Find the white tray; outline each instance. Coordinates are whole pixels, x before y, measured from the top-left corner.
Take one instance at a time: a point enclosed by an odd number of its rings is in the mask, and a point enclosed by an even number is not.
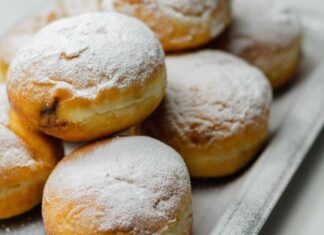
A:
[[[322,14],[324,7],[320,0],[312,1],[321,7],[321,9],[301,0],[297,1],[285,0],[294,4],[293,10],[301,16],[304,27],[304,49],[302,65],[299,74],[294,82],[284,90],[276,93],[270,120],[270,137],[268,143],[257,159],[245,170],[234,176],[225,179],[193,180],[194,235],[221,234],[257,234],[264,223],[312,144],[324,124],[324,64],[319,63],[324,60],[324,18]],[[39,207],[26,214],[13,219],[0,222],[0,234],[45,234],[40,213]]]

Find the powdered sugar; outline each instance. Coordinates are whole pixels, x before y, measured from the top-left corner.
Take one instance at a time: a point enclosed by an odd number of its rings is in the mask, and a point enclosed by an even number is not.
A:
[[[211,15],[211,12],[216,8],[218,4],[218,0],[209,0],[205,1],[195,0],[180,0],[182,1],[176,0],[155,0],[157,1],[152,1],[155,2],[159,6],[165,9],[166,12],[176,17],[180,17],[191,16],[196,17],[201,16],[205,14]]]
[[[68,90],[76,97],[94,100],[100,91],[109,88],[123,89],[133,85],[141,85],[159,68],[164,65],[164,54],[160,44],[151,31],[142,23],[135,19],[115,13],[92,13],[61,20],[54,23],[41,30],[27,45],[18,52],[10,67],[9,74],[9,81],[23,79],[23,85],[17,87],[17,92],[23,93],[27,85],[31,87],[35,83],[50,87],[47,92],[55,92],[59,90]]]
[[[0,125],[2,125],[6,126],[8,124],[8,120],[9,102],[7,96],[6,88],[5,84],[0,84]]]
[[[115,11],[114,6],[113,7],[115,0],[60,0],[57,4],[65,16],[71,16],[76,15],[93,12],[99,12],[104,11],[106,12],[111,11]]]
[[[30,154],[30,153],[22,140],[7,127],[8,123],[8,116],[9,104],[7,98],[5,85],[1,84],[0,87],[0,169],[4,169],[9,170],[11,168],[19,166],[19,167],[30,166],[34,164],[35,162]]]
[[[59,164],[50,177],[45,187],[44,200],[49,206],[54,197],[56,202],[62,200],[62,210],[67,205],[74,205],[69,214],[69,220],[84,221],[89,221],[89,226],[94,226],[101,231],[114,231],[120,229],[128,232],[133,231],[137,234],[152,234],[159,231],[170,222],[174,221],[176,213],[182,210],[181,206],[190,194],[190,179],[184,163],[180,156],[172,149],[158,141],[147,137],[123,137],[114,139],[110,142],[102,143],[98,146],[92,147],[82,153],[75,152],[73,158],[68,157]],[[44,218],[51,221],[51,218]],[[97,205],[96,207],[90,205]]]
[[[204,1],[196,0],[154,0],[152,1],[141,1],[141,4],[146,8],[155,11],[157,14],[159,10],[164,13],[164,17],[172,17],[179,20],[186,21],[191,17],[192,17],[191,21],[198,20],[197,18],[202,17],[211,18],[212,13],[218,6],[218,0],[208,0]],[[127,12],[133,15],[138,6],[133,3],[127,4],[127,2],[123,2],[124,6],[123,11]],[[108,10],[111,9],[109,3],[114,3],[114,0],[103,0],[103,6],[108,6]]]
[[[6,127],[0,125],[0,169],[4,169],[9,170],[12,168],[17,167],[27,167],[31,166],[35,164],[35,161],[30,154],[30,153],[25,145],[22,140],[18,137],[10,130]]]
[[[298,19],[290,12],[281,5],[277,5],[270,1],[250,0],[234,0],[232,5],[233,11],[233,23],[230,28],[230,42],[229,49],[234,53],[241,53],[242,51],[255,43],[267,43],[274,47],[279,47],[288,45],[302,34]]]
[[[204,1],[198,0],[184,0],[180,1],[176,0],[156,0],[156,3],[162,11],[166,16],[160,16],[163,17],[167,16],[186,24],[191,23],[192,26],[190,30],[190,34],[187,35],[187,37],[194,37],[194,35],[198,33],[201,28],[196,28],[197,22],[203,22],[201,27],[205,27],[205,25],[209,24],[209,32],[211,37],[214,37],[220,34],[225,27],[225,23],[215,16],[216,9],[219,7],[219,0],[208,0]],[[222,12],[218,12],[219,15],[223,14]],[[182,40],[178,38],[173,40]]]
[[[191,54],[167,57],[168,80],[168,85],[167,94],[162,107],[164,111],[163,114],[167,124],[171,124],[167,128],[172,128],[184,138],[189,138],[187,133],[196,132],[211,137],[207,139],[221,138],[231,135],[252,121],[256,118],[261,118],[268,113],[272,97],[270,85],[263,74],[243,61],[223,52],[207,50]]]
[[[68,17],[81,14],[93,12],[97,12],[101,10],[102,0],[59,0],[57,4],[65,16],[69,16]],[[113,0],[109,0],[109,2],[113,2]]]

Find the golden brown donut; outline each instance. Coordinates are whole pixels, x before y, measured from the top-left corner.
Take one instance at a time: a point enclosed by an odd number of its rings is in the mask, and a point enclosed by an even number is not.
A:
[[[50,135],[69,141],[83,141],[98,138],[127,128],[146,118],[158,105],[165,93],[166,75],[163,50],[160,43],[146,25],[135,19],[116,13],[92,13],[56,21],[42,30],[24,47],[17,54],[10,67],[8,75],[8,95],[13,108],[19,116],[32,126]]]
[[[153,115],[141,125],[142,134],[148,134],[161,140],[174,148],[181,154],[185,161],[192,177],[217,177],[233,174],[245,166],[254,157],[267,135],[269,110],[272,97],[270,85],[267,80],[261,72],[240,59],[220,51],[208,50],[194,53],[167,57],[166,61],[168,73],[168,86],[165,99]]]
[[[230,13],[230,0],[148,0],[106,0],[106,2],[112,2],[113,9],[119,12],[138,18],[144,22],[154,31],[161,42],[165,51],[167,52],[178,51],[199,47],[209,42],[216,37],[226,28],[229,23],[231,18]],[[112,7],[107,4],[109,9]]]
[[[273,87],[276,88],[284,85],[291,79],[298,69],[300,59],[301,43],[301,28],[298,19],[291,13],[286,10],[278,8],[270,1],[248,0],[233,0],[232,8],[233,10],[233,22],[225,37],[225,49],[229,52],[239,56],[263,71],[268,78]]]
[[[46,180],[56,163],[63,156],[62,144],[40,133],[32,131],[26,128],[12,111],[10,111],[6,96],[5,86],[1,84],[0,89],[0,177],[0,219],[9,218],[23,213],[29,210],[35,206],[41,201],[43,189]]]
[[[124,235],[157,234],[190,235],[192,226],[191,190],[189,174],[183,161],[178,153],[166,145],[149,137],[139,136],[135,137],[119,137],[98,142],[78,149],[63,159],[54,170],[47,181],[44,191],[42,211],[47,235],[56,234],[85,234],[89,235],[94,234]]]
[[[42,28],[48,24],[54,21],[63,17],[62,10],[55,6],[51,6],[50,8],[43,11],[39,14],[31,18],[19,25],[7,34],[4,39],[0,41],[0,81],[5,81],[8,68],[10,63],[14,56],[20,48],[30,40],[35,34],[37,32]]]

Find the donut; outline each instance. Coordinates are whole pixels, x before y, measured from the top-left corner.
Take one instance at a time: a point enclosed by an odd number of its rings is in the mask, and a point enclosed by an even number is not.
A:
[[[78,149],[63,159],[54,170],[47,181],[44,191],[42,207],[42,213],[47,234],[132,234],[161,234],[187,235],[191,234],[192,222],[191,191],[189,174],[183,161],[178,153],[171,148],[157,140],[142,136],[134,137],[118,137],[101,141]]]
[[[69,141],[84,141],[99,138],[127,128],[146,118],[158,105],[165,94],[166,76],[164,53],[159,41],[145,24],[133,18],[118,13],[91,13],[56,21],[44,28],[28,43],[17,53],[11,64],[8,74],[8,95],[12,106],[17,115],[32,127],[54,137]]]
[[[271,87],[262,72],[238,58],[226,53],[215,50],[206,50],[198,52],[167,57],[166,62],[168,73],[168,86],[165,98],[159,107],[140,127],[141,134],[151,136],[161,140],[178,151],[185,161],[192,177],[221,177],[236,173],[250,162],[257,152],[267,136],[269,111],[272,98]]]
[[[4,85],[0,85],[0,175],[0,219],[10,218],[23,213],[31,209],[41,201],[43,189],[46,180],[56,163],[63,155],[63,149],[61,143],[37,132],[34,132],[26,128],[13,112],[10,110],[8,102],[6,99],[6,91]]]
[[[181,51],[198,47],[206,44],[219,35],[227,26],[230,22],[231,17],[230,12],[230,0],[210,0],[206,1],[198,0],[150,0],[152,1],[139,0],[135,1],[131,0],[106,0],[106,2],[113,2],[106,8],[110,9],[112,8],[117,11],[137,18],[144,22],[154,31],[161,42],[165,51],[170,52]]]
[[[224,41],[225,50],[238,56],[243,58],[251,64],[262,70],[271,83],[272,87],[277,88],[286,84],[293,76],[297,72],[300,58],[302,36],[300,23],[296,17],[290,12],[284,9],[277,8],[271,1],[247,0],[233,0],[232,8],[233,10],[233,23],[224,37]]]
[[[39,14],[25,21],[19,25],[7,34],[0,42],[0,82],[6,81],[6,76],[9,65],[14,56],[20,48],[30,40],[31,40],[35,33],[48,24],[54,21],[63,17],[62,12],[58,8],[53,6],[49,9],[44,10]]]

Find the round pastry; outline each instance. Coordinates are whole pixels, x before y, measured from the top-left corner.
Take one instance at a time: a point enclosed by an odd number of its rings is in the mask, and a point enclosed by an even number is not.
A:
[[[171,148],[156,140],[146,137],[139,136],[137,137],[119,137],[98,142],[78,149],[63,159],[53,171],[46,184],[44,191],[42,212],[47,234],[160,234],[187,235],[191,234],[192,220],[191,193],[190,178],[184,163],[179,154]]]
[[[243,58],[253,65],[261,69],[265,74],[274,88],[280,87],[288,82],[297,71],[300,59],[301,43],[301,28],[298,19],[292,14],[286,10],[282,9],[276,8],[271,1],[247,0],[234,0],[232,5],[233,11],[233,22],[225,37],[225,49],[230,52]]]
[[[21,122],[13,112],[9,110],[9,106],[6,99],[5,85],[0,87],[0,166],[0,219],[9,218],[23,213],[29,210],[35,206],[41,201],[43,189],[46,180],[56,163],[63,155],[62,144],[42,134],[32,131],[23,126]]]
[[[165,51],[168,52],[184,50],[201,46],[209,42],[222,32],[230,22],[230,0],[210,0],[206,1],[200,0],[150,0],[152,1],[139,0],[135,1],[131,0],[106,0],[105,2],[113,2],[109,4],[106,3],[108,9],[112,8],[117,11],[138,18],[144,22],[154,31],[161,42]]]
[[[166,77],[164,54],[160,43],[146,25],[135,19],[116,13],[93,13],[60,20],[55,22],[41,30],[31,41],[18,52],[11,64],[8,74],[8,95],[13,108],[19,116],[32,126],[50,135],[69,141],[83,141],[93,139],[119,131],[129,127],[145,118],[157,107],[165,93]]]
[[[53,21],[63,17],[62,13],[59,9],[55,7],[51,7],[51,9],[47,10],[36,16],[24,22],[13,30],[8,33],[0,43],[0,81],[5,81],[8,68],[10,63],[14,56],[20,48],[30,40],[40,29]]]
[[[142,134],[146,134],[156,137],[174,148],[181,154],[185,161],[192,177],[218,177],[233,174],[245,166],[253,158],[267,136],[269,110],[272,98],[271,88],[267,80],[260,71],[241,60],[223,52],[207,50],[195,53],[167,57],[166,61],[168,72],[168,86],[165,99],[154,114],[141,125]]]

